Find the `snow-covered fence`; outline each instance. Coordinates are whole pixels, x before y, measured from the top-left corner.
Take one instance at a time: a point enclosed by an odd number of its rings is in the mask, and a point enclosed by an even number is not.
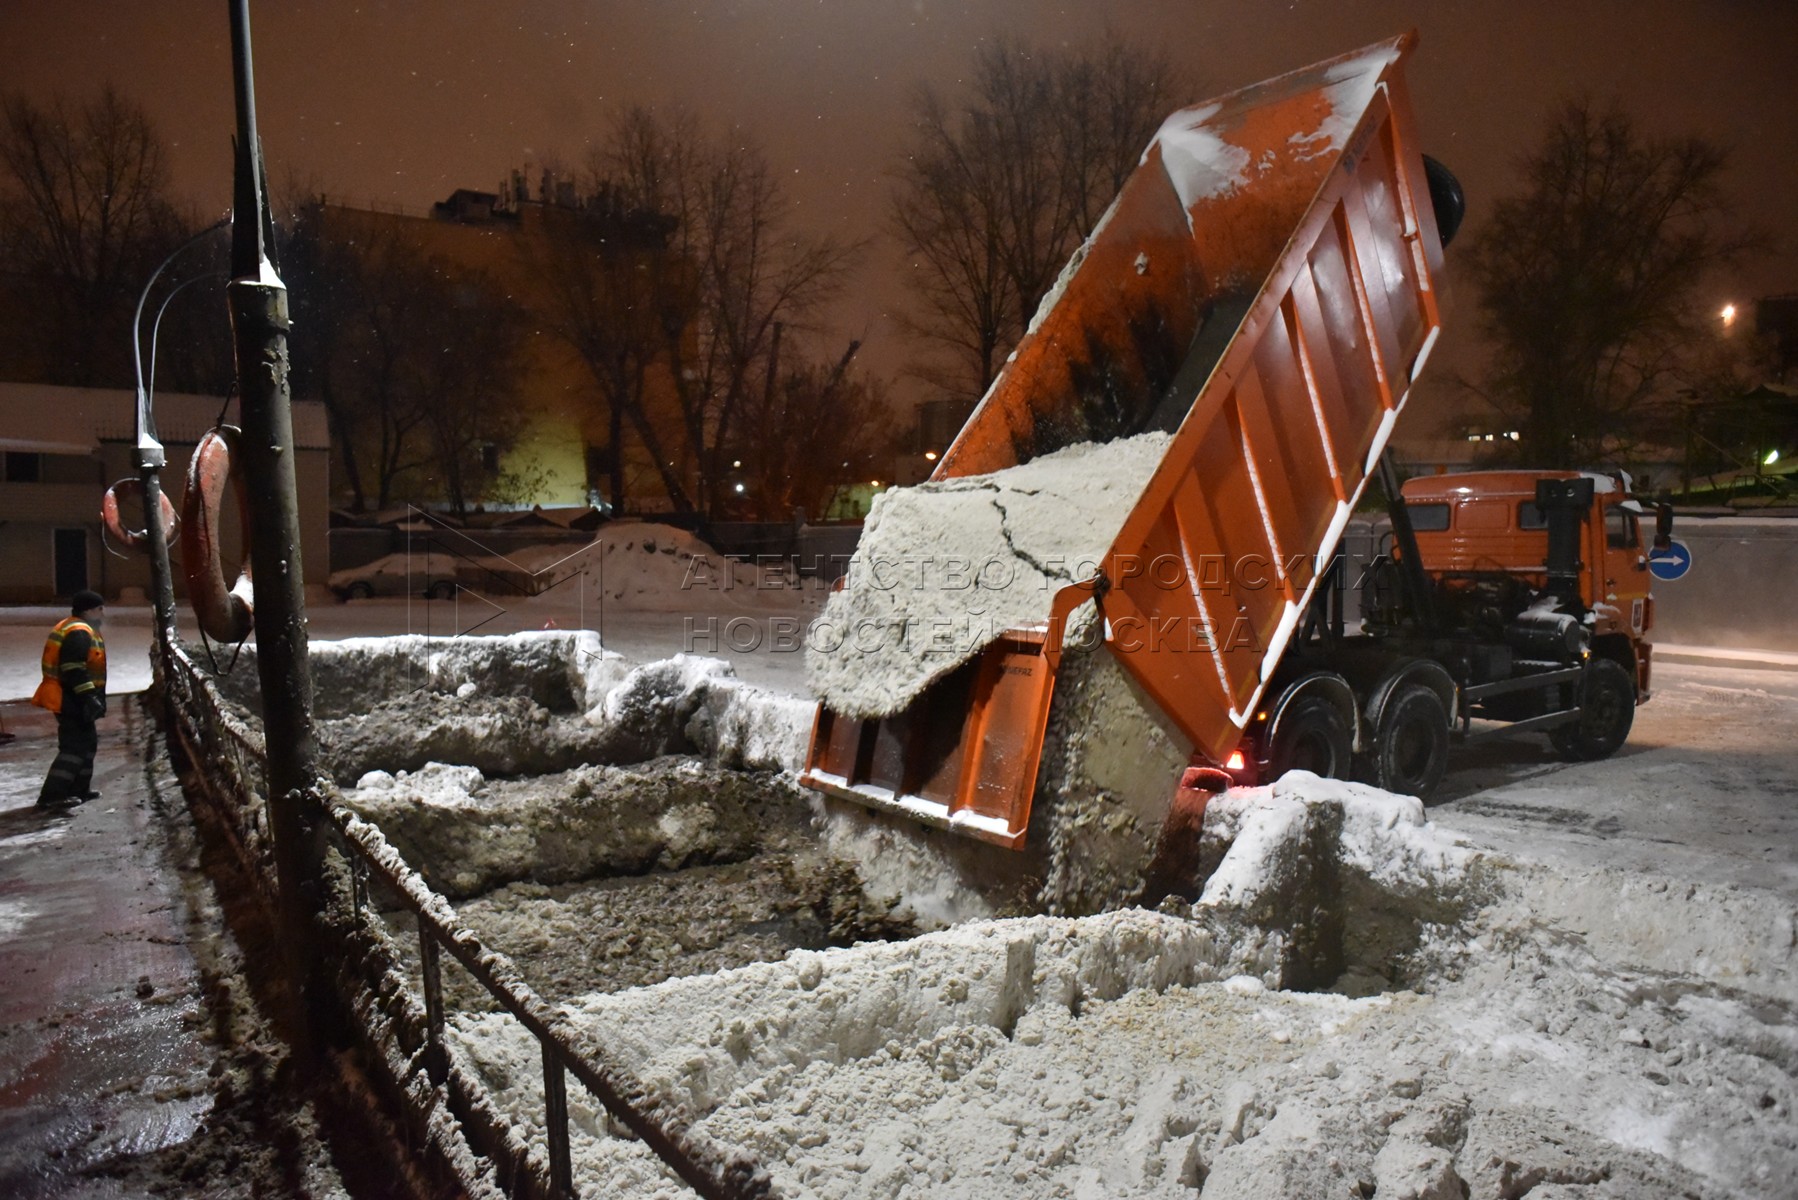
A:
[[[341,1012],[371,1062],[387,1073],[383,1082],[441,1168],[470,1196],[573,1197],[566,1076],[572,1073],[608,1111],[701,1196],[737,1200],[775,1196],[769,1175],[749,1155],[714,1144],[693,1133],[693,1118],[678,1101],[652,1091],[533,990],[506,956],[485,946],[372,825],[353,814],[329,780],[320,780],[314,796],[338,853],[336,886],[318,914]],[[262,733],[233,715],[214,682],[177,644],[153,650],[166,736],[184,760],[183,782],[209,807],[246,870],[263,883],[265,904],[275,892],[275,866],[265,807],[267,775]],[[440,960],[446,951],[541,1045],[548,1146],[533,1147],[500,1111],[482,1081],[456,1061],[445,1040]],[[371,879],[416,916],[422,993],[414,998],[400,953],[379,923],[368,918]]]

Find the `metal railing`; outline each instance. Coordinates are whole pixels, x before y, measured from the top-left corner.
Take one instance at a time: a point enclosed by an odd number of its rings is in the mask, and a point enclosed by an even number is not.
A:
[[[434,1093],[445,1094],[464,1140],[493,1165],[505,1194],[560,1199],[574,1196],[566,1078],[571,1073],[621,1125],[628,1129],[700,1196],[722,1200],[775,1197],[769,1175],[745,1152],[726,1152],[694,1133],[691,1115],[676,1101],[656,1094],[532,988],[507,956],[485,945],[403,859],[377,827],[354,814],[329,780],[319,780],[314,798],[348,874],[351,911],[347,927],[321,912],[340,990],[340,999],[370,1044],[380,1041],[368,1015],[379,1010],[396,1028],[422,1026],[422,1044],[411,1048]],[[193,770],[187,773],[223,824],[239,858],[272,897],[275,858],[265,816],[266,756],[261,732],[227,708],[216,684],[176,643],[154,651],[156,677],[172,741],[178,741]],[[533,1035],[542,1050],[547,1164],[540,1167],[520,1129],[499,1112],[481,1081],[455,1063],[446,1039],[441,964],[444,952],[457,961],[497,1004]],[[369,918],[371,879],[415,916],[422,996],[413,998],[382,925]],[[459,1179],[473,1193],[489,1188],[481,1180]],[[414,1091],[402,1077],[388,1082],[401,1093]]]

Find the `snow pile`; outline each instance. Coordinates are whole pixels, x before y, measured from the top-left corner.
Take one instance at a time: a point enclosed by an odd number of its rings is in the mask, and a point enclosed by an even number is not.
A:
[[[756,851],[765,827],[804,809],[795,789],[780,777],[721,770],[689,759],[674,759],[628,768],[593,766],[523,780],[489,781],[476,768],[435,763],[413,772],[370,771],[345,793],[349,806],[374,824],[434,888],[454,898],[474,895],[515,880],[552,883],[680,868],[698,863],[740,861]]]
[[[810,688],[833,710],[857,718],[895,713],[1006,630],[1044,625],[1055,594],[1062,586],[1091,577],[1166,451],[1168,434],[1148,433],[1104,444],[1079,444],[1003,471],[934,482],[888,492],[879,497],[868,519],[844,590],[831,594],[807,641],[807,671]]]
[[[1228,844],[1229,850],[1207,880],[1199,904],[1245,908],[1280,902],[1314,845],[1321,841],[1321,860],[1336,864],[1339,871],[1356,874],[1372,887],[1404,898],[1439,893],[1446,882],[1463,880],[1474,855],[1461,840],[1440,831],[1426,819],[1424,804],[1415,797],[1399,796],[1368,785],[1319,777],[1307,771],[1294,771],[1260,788],[1232,789],[1207,804],[1206,836]]]
[[[472,766],[489,775],[546,774],[590,763],[632,763],[673,754],[699,753],[725,766],[796,771],[804,764],[815,705],[743,684],[723,660],[685,655],[636,666],[599,644],[592,632],[548,631],[489,637],[436,638],[413,636],[317,642],[312,647],[321,743],[334,777],[346,785],[371,771],[415,771],[434,761]],[[220,681],[241,702],[255,700],[253,658]]]
[[[696,750],[718,766],[778,770],[796,773],[804,768],[816,715],[816,704],[810,700],[760,689],[737,679],[730,672],[709,675],[684,729],[688,740]]]
[[[455,694],[421,688],[387,700],[368,700],[362,713],[318,722],[320,745],[333,778],[345,785],[373,771],[417,771],[433,761],[473,767],[488,775],[513,776],[559,772],[584,763],[640,760],[651,755],[608,757],[611,746],[604,732],[578,714],[554,712],[524,695],[482,695],[467,684]]]
[[[644,521],[622,520],[607,524],[590,543],[571,552],[564,546],[535,547],[512,554],[508,561],[525,573],[530,590],[565,601],[576,592],[593,603],[646,611],[716,611],[722,609],[752,610],[763,607],[790,607],[800,581],[787,570],[742,564],[730,559],[693,534],[671,526]]]
[[[900,917],[924,930],[936,930],[966,922],[1029,911],[1031,906],[1019,897],[1028,885],[1020,886],[1016,873],[1026,869],[1025,855],[997,850],[967,839],[901,820],[887,819],[857,804],[815,794],[810,794],[821,844],[835,857],[855,863],[864,889]]]
[[[410,635],[309,641],[308,656],[314,694],[314,715],[325,720],[366,714],[374,702],[420,690],[455,693],[465,699],[477,695],[518,695],[552,711],[587,711],[621,680],[629,666],[621,656],[604,649],[597,634],[590,631],[541,631],[490,637],[441,637]],[[216,678],[227,698],[256,710],[260,705],[255,643],[246,643],[234,668]]]
[[[1567,912],[1545,915],[1528,904],[1538,875],[1479,860],[1431,829],[1412,800],[1305,778],[1287,790],[1260,789],[1219,799],[1212,834],[1231,837],[1214,884],[1189,916],[1141,911],[981,922],[903,943],[790,954],[787,960],[576,1001],[567,1008],[654,1091],[696,1114],[698,1134],[755,1155],[783,1194],[831,1199],[913,1194],[1003,1200],[1051,1196],[1248,1198],[1343,1195],[1434,1197],[1763,1195],[1779,1193],[1797,1170],[1798,1024],[1790,1002],[1751,998],[1688,973],[1703,952],[1665,956],[1672,975],[1639,966],[1635,936],[1581,935],[1586,907],[1619,878],[1585,880]],[[1481,878],[1497,901],[1459,926],[1433,926],[1427,968],[1367,996],[1269,991],[1259,949],[1285,930],[1256,926],[1255,915],[1278,897],[1302,906],[1293,879],[1332,871],[1384,892],[1388,908],[1417,901],[1417,916]],[[517,1121],[541,1122],[541,1064],[535,1043],[505,1016],[459,1016],[450,1037]],[[670,1177],[639,1143],[617,1136],[592,1099],[571,1088],[577,1185],[586,1193],[639,1198],[667,1193]],[[1712,931],[1733,947],[1763,946],[1765,912],[1717,916],[1710,900],[1663,879],[1643,885],[1663,902],[1646,924],[1712,912]]]
[[[1473,898],[1473,852],[1426,820],[1421,800],[1297,771],[1261,788],[1232,790],[1207,805],[1200,861],[1217,863],[1192,911],[1260,940],[1259,974],[1271,986],[1379,992],[1403,980],[1427,931],[1459,922]],[[1215,856],[1219,844],[1229,847],[1219,860]]]

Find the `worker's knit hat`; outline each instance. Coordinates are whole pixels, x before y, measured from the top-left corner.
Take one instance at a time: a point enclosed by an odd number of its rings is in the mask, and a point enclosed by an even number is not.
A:
[[[71,603],[71,614],[77,616],[104,605],[104,599],[102,595],[92,590],[80,590],[73,595]]]

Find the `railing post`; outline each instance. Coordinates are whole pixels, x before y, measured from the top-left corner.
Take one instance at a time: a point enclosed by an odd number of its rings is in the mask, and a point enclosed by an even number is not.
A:
[[[575,1195],[573,1187],[565,1072],[559,1052],[545,1039],[542,1044],[547,1135],[550,1164],[551,1194],[558,1200],[571,1200]]]
[[[370,907],[370,896],[368,880],[368,869],[360,854],[351,846],[345,845],[344,853],[349,863],[351,873],[353,910],[358,925],[364,924],[366,918],[365,910]]]
[[[427,1026],[426,1070],[433,1083],[440,1085],[447,1079],[447,1054],[444,1038],[444,1012],[442,998],[439,944],[422,912],[419,919],[421,969]]]

